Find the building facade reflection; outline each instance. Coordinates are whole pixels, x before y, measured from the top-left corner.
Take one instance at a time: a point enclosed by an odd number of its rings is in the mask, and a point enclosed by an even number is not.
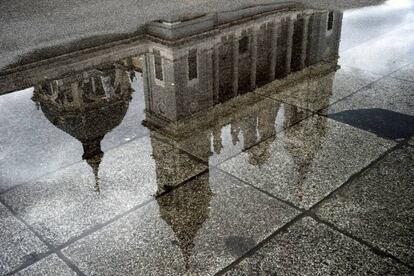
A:
[[[304,111],[294,106],[280,104],[261,98],[250,97],[245,93],[272,82],[307,77],[307,67],[322,74],[335,70],[337,58],[342,17],[342,12],[299,8],[295,6],[286,5],[281,8],[262,10],[254,7],[231,13],[221,13],[171,22],[159,21],[148,24],[148,33],[151,39],[146,45],[145,53],[125,57],[108,65],[100,65],[79,73],[68,74],[59,79],[37,83],[33,99],[41,108],[47,118],[55,125],[80,141],[84,150],[83,158],[93,168],[98,184],[98,168],[103,155],[100,145],[104,135],[120,124],[128,108],[132,92],[131,81],[135,71],[142,71],[144,87],[146,116],[144,124],[152,130],[153,134],[166,135],[180,148],[186,148],[197,139],[198,157],[207,161],[221,155],[225,156],[229,150],[237,153],[250,148],[259,142],[274,137],[278,129],[291,124],[304,116]],[[251,164],[261,165],[270,152],[263,146],[260,151],[249,151]],[[161,164],[165,158],[162,151],[159,155],[154,141],[154,158]],[[323,78],[324,83],[317,86],[329,89],[332,85],[332,79]],[[174,160],[173,171],[180,171],[180,160]],[[159,180],[164,191],[168,185],[168,179]],[[320,64],[329,64],[328,71],[320,69]],[[227,129],[231,138],[225,138]],[[167,174],[159,172],[164,178]],[[285,83],[285,90],[290,88]]]
[[[143,124],[150,129],[150,138],[157,182],[156,198],[161,218],[172,228],[188,268],[197,233],[209,216],[209,206],[213,196],[206,172],[195,191],[184,188],[174,191],[177,196],[165,197],[159,195],[174,188],[175,179],[187,166],[187,155],[182,154],[182,149],[209,163],[218,163],[243,151],[247,151],[249,164],[262,167],[271,156],[271,142],[276,139],[284,139],[285,149],[290,152],[294,163],[298,168],[297,187],[301,186],[325,136],[326,118],[320,117],[317,128],[303,128],[299,136],[296,129],[288,128],[282,136],[276,136],[277,132],[306,117],[306,110],[292,105],[283,104],[249,92],[271,83],[278,83],[277,89],[288,90],[292,88],[291,84],[322,87],[321,93],[331,93],[333,79],[325,76],[336,69],[342,16],[340,12],[306,9],[284,9],[258,13],[250,9],[245,17],[237,13],[204,17],[200,28],[200,18],[185,21],[153,23],[160,29],[148,27],[153,39],[146,42],[145,51],[124,57],[113,63],[104,63],[79,73],[72,73],[55,79],[36,83],[33,99],[51,123],[75,138],[82,144],[84,152],[82,157],[91,167],[95,177],[96,189],[99,193],[99,166],[104,155],[100,145],[105,135],[121,123],[128,109],[133,91],[130,83],[137,72],[142,72],[145,98],[145,120]],[[160,144],[163,138],[176,147],[168,151]],[[314,81],[302,81],[312,74],[324,76]],[[226,18],[224,23],[218,23],[220,16]],[[191,27],[188,31],[188,26],[196,26],[196,33]],[[263,141],[260,147],[253,147]]]
[[[202,159],[216,163],[232,154],[246,150],[260,142],[273,137],[277,131],[305,117],[304,110],[290,105],[280,104],[264,99],[256,99],[241,96],[260,87],[275,81],[280,83],[278,89],[289,90],[292,83],[305,85],[304,89],[313,89],[318,86],[324,94],[331,92],[333,79],[328,74],[336,70],[342,19],[342,13],[337,11],[302,9],[286,10],[282,9],[257,17],[251,10],[249,16],[240,18],[235,15],[225,16],[228,21],[231,16],[237,18],[231,24],[228,22],[202,33],[199,26],[198,33],[183,39],[183,33],[190,32],[187,22],[157,23],[159,28],[155,31],[156,35],[165,40],[150,44],[148,52],[141,57],[145,87],[146,111],[145,125],[157,132],[163,133],[174,140],[179,148],[188,149]],[[261,165],[270,154],[263,145],[260,152],[253,150],[249,151],[251,163]],[[317,81],[294,81],[306,79],[309,75],[318,76]],[[231,143],[223,140],[230,128]],[[171,43],[171,37],[182,40]],[[304,103],[310,100],[322,100],[303,98]],[[197,143],[197,150],[190,145]],[[329,101],[329,97],[323,97],[323,101]],[[212,21],[220,19],[206,18]],[[194,24],[201,20],[196,18]]]
[[[151,43],[147,52],[143,57],[143,66],[147,112],[147,120],[154,124],[165,121],[173,122],[209,108],[275,80],[284,78],[292,72],[296,72],[324,61],[329,62],[337,62],[342,17],[342,13],[331,11],[309,10],[294,10],[292,11],[281,11],[258,17],[252,16],[238,20],[232,24],[225,24],[205,33],[202,37],[198,34],[172,45],[157,43]],[[177,23],[174,27],[173,32],[184,32],[187,24]],[[163,36],[164,32],[159,31],[158,35]]]
[[[197,137],[201,159],[207,160],[211,156],[221,154],[226,143],[223,139],[223,128],[230,128],[231,144],[239,151],[246,150],[259,142],[275,135],[279,124],[288,125],[302,116],[304,111],[293,106],[278,104],[262,99],[253,99],[239,96],[271,82],[289,79],[294,75],[306,77],[306,69],[311,67],[317,71],[319,64],[330,64],[331,72],[336,66],[342,17],[342,12],[299,8],[293,5],[286,5],[281,8],[262,10],[254,7],[231,13],[221,13],[171,22],[159,21],[148,24],[148,33],[152,39],[146,46],[146,53],[126,57],[110,65],[103,65],[58,79],[37,84],[33,100],[39,104],[46,117],[55,125],[80,141],[84,149],[83,157],[91,166],[97,176],[100,161],[103,155],[100,145],[104,135],[120,124],[126,112],[131,95],[131,79],[135,71],[142,71],[144,87],[146,116],[144,124],[154,131],[173,138],[179,148],[187,148],[190,133]],[[262,153],[251,151],[251,162],[259,165],[268,152],[262,148]],[[317,83],[317,87],[330,88],[331,83]],[[324,78],[324,82],[329,82],[333,79]]]

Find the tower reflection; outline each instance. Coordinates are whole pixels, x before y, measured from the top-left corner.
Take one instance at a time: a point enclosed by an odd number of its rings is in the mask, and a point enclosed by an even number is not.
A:
[[[195,246],[194,241],[198,232],[202,227],[204,222],[209,218],[210,208],[210,202],[213,196],[209,183],[208,173],[195,180],[193,184],[182,187],[174,191],[172,195],[166,196],[158,197],[157,202],[159,206],[160,217],[170,226],[177,238],[177,244],[180,248],[184,258],[186,269],[189,269],[192,251]]]
[[[281,8],[264,10],[253,8],[231,13],[220,13],[183,21],[171,22],[157,21],[149,24],[147,38],[140,51],[126,55],[117,52],[112,55],[123,57],[108,64],[107,59],[103,58],[102,65],[37,83],[33,98],[51,123],[81,142],[84,150],[82,157],[92,169],[95,177],[96,191],[100,192],[99,167],[104,155],[100,145],[105,135],[121,123],[129,107],[132,93],[131,81],[136,71],[142,71],[145,99],[145,119],[142,123],[150,129],[150,138],[157,182],[156,200],[159,206],[160,215],[173,231],[188,268],[197,233],[209,216],[209,206],[213,197],[207,173],[195,180],[197,185],[188,185],[172,191],[171,196],[161,196],[164,192],[174,189],[175,179],[186,166],[187,155],[182,154],[182,149],[211,164],[216,164],[246,150],[250,164],[261,168],[272,155],[272,140],[284,139],[284,150],[291,153],[293,162],[298,168],[297,187],[301,186],[325,136],[326,118],[321,117],[317,128],[287,129],[282,136],[276,136],[278,132],[308,116],[306,110],[269,99],[250,92],[273,83],[277,84],[276,89],[285,91],[298,84],[323,87],[321,93],[331,93],[333,79],[325,76],[336,69],[342,16],[341,12],[300,8],[283,4]],[[166,151],[162,139],[173,145],[171,150]],[[312,77],[317,79],[316,83],[307,79]],[[303,98],[303,101],[320,100]],[[253,147],[264,140],[260,147]]]
[[[89,164],[93,171],[96,184],[95,188],[99,193],[99,166],[104,155],[101,149],[101,142],[106,134],[120,124],[128,109],[131,98],[131,72],[120,66],[110,67],[106,68],[96,69],[49,82],[39,84],[35,88],[32,99],[41,109],[47,119],[55,126],[67,133],[81,142],[84,151],[82,158]]]

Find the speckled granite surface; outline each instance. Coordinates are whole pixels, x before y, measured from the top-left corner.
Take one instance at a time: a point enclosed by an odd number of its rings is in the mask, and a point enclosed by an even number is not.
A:
[[[44,53],[52,55],[73,50],[56,46],[81,39],[130,32],[151,20],[240,8],[237,12],[216,14],[217,18],[233,24],[203,25],[210,17],[188,18],[163,34],[184,35],[185,39],[168,41],[161,36],[59,57],[55,61],[45,60],[0,77],[0,275],[391,275],[412,275],[414,266],[413,220],[414,144],[413,20],[414,4],[409,1],[312,1],[314,9],[294,8],[252,15],[252,1],[186,1],[102,2],[98,4],[86,1],[6,1],[0,1],[0,67],[17,61],[16,57],[44,47],[55,46]],[[101,37],[105,41],[114,37]]]

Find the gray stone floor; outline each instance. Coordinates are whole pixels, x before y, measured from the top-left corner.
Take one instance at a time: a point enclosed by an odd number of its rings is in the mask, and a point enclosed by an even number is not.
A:
[[[270,83],[245,97],[250,107],[240,111],[235,105],[229,118],[249,127],[255,114],[278,114],[271,125],[261,125],[256,139],[249,140],[242,135],[232,136],[228,121],[214,120],[210,131],[193,133],[192,139],[174,140],[167,135],[161,135],[140,124],[144,117],[142,79],[136,78],[133,83],[135,92],[122,123],[102,139],[102,149],[105,153],[100,165],[99,178],[94,177],[93,170],[82,158],[82,147],[76,139],[52,125],[30,99],[33,93],[30,89],[0,96],[0,275],[324,275],[412,275],[414,271],[414,102],[414,6],[403,6],[405,18],[399,22],[390,21],[376,27],[371,21],[364,34],[365,16],[371,19],[378,13],[389,12],[389,18],[398,18],[394,12],[403,9],[391,1],[381,6],[345,11],[339,70],[323,77],[304,80],[281,90],[274,89]],[[212,130],[221,137],[221,149],[205,148],[210,144]],[[373,120],[366,121],[367,114],[357,112],[374,112]],[[357,24],[359,31],[355,36],[349,37]],[[239,137],[239,143],[234,143],[234,137]]]

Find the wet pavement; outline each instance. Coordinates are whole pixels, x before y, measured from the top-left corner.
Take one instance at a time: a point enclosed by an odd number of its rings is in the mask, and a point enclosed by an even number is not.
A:
[[[341,11],[317,8],[295,3],[256,5],[247,8],[153,21],[145,25],[145,32],[135,37],[32,63],[20,64],[0,72],[0,275],[387,275],[412,275],[414,269],[414,2],[392,0],[380,5]]]

